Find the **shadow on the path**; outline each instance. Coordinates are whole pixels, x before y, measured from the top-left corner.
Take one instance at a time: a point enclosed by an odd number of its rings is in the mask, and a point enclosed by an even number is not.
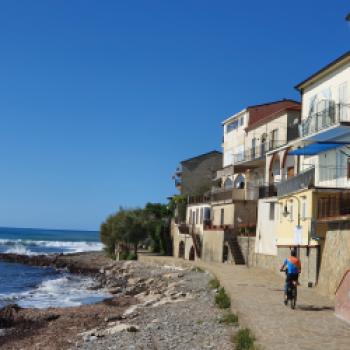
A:
[[[304,305],[297,305],[297,309],[304,311],[321,311],[330,310],[334,311],[334,307],[324,306],[305,305]]]

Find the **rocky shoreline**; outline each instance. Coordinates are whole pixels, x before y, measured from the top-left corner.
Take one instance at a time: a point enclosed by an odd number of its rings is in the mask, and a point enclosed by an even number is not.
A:
[[[22,309],[13,304],[0,310],[0,349],[6,349],[153,349],[232,349],[230,338],[230,327],[219,322],[223,312],[214,306],[214,292],[208,288],[209,274],[194,270],[149,264],[133,261],[116,262],[107,258],[101,253],[88,253],[70,254],[68,255],[44,256],[15,256],[14,254],[0,255],[0,259],[10,262],[25,263],[37,266],[48,266],[67,269],[72,272],[93,274],[96,281],[96,288],[106,288],[112,296],[101,303],[70,308],[30,309]]]

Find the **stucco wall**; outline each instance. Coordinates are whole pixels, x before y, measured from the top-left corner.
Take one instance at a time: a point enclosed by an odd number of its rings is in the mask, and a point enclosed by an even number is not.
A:
[[[310,102],[312,97],[316,95],[320,98],[324,97],[324,92],[330,88],[331,94],[331,99],[338,103],[339,101],[339,86],[347,81],[347,90],[346,103],[350,103],[350,63],[348,63],[340,67],[331,73],[325,76],[309,86],[305,88],[302,97],[302,118],[305,119],[307,118],[310,107]]]
[[[211,262],[209,261],[216,262],[222,262],[223,254],[224,236],[224,232],[221,230],[216,231],[212,230],[205,230],[203,233],[203,243],[202,258],[204,261]]]
[[[256,233],[255,248],[255,253],[259,254],[272,255],[277,255],[277,225],[279,213],[279,206],[276,198],[269,198],[268,200],[262,199],[258,201],[258,213]],[[274,220],[270,220],[270,207],[272,204],[274,207]]]
[[[327,232],[322,257],[320,272],[319,277],[318,290],[323,294],[334,298],[334,294],[338,285],[343,277],[345,272],[350,268],[350,229],[349,224],[333,224]]]

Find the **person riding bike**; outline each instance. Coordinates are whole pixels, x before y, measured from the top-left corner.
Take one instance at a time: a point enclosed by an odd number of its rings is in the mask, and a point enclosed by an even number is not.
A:
[[[284,260],[284,261],[280,269],[282,271],[286,271],[286,279],[284,291],[285,293],[285,305],[287,302],[287,295],[288,283],[291,282],[298,284],[298,279],[299,275],[301,272],[301,263],[299,259],[297,257],[297,252],[295,248],[294,247],[291,251],[291,256]]]

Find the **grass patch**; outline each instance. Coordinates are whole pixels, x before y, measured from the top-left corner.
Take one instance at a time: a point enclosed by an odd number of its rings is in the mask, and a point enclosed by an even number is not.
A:
[[[225,314],[219,321],[219,323],[222,323],[226,325],[238,325],[238,316],[230,312],[230,313]]]
[[[218,289],[220,287],[220,283],[218,279],[216,278],[214,278],[210,280],[208,284],[209,288],[212,289]]]
[[[231,304],[230,298],[229,297],[226,293],[224,288],[222,287],[218,289],[218,291],[215,296],[215,302],[218,307],[222,309],[225,309],[230,308]]]
[[[246,328],[242,328],[244,329],[240,329],[233,337],[232,340],[235,345],[236,345],[235,349],[238,350],[255,350],[256,348],[254,344],[255,339],[250,329]]]

